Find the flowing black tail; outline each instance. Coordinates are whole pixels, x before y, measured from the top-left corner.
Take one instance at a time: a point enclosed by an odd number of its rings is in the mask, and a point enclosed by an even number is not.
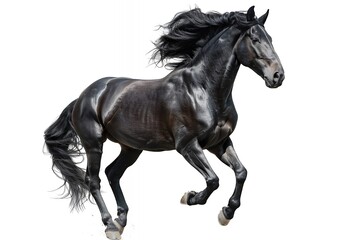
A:
[[[52,168],[55,174],[64,180],[64,185],[65,189],[63,197],[71,197],[70,205],[72,209],[80,209],[83,207],[84,199],[86,199],[88,195],[88,187],[85,182],[85,174],[84,170],[77,166],[71,158],[82,155],[81,151],[81,143],[75,131],[72,126],[71,119],[72,111],[76,102],[76,99],[66,107],[58,118],[45,132],[44,136],[45,140],[45,144],[52,157],[53,162],[53,166]],[[56,170],[60,171],[61,175],[58,174]]]

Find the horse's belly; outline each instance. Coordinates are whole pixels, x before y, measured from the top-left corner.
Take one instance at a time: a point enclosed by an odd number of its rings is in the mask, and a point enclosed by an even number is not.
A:
[[[174,149],[174,140],[172,136],[163,123],[156,122],[148,123],[141,121],[141,119],[137,118],[128,119],[125,117],[115,115],[111,121],[106,125],[106,131],[110,139],[114,141],[136,149],[146,150],[151,151],[159,151],[170,150]]]

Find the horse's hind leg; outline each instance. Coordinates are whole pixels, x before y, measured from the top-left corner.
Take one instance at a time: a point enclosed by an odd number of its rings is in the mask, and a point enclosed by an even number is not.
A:
[[[106,140],[103,136],[102,126],[95,121],[87,119],[81,119],[81,121],[74,121],[74,126],[80,138],[84,148],[86,152],[87,160],[86,178],[85,180],[89,187],[91,195],[92,195],[99,209],[101,215],[102,221],[106,227],[105,233],[108,238],[114,240],[119,240],[121,237],[119,232],[116,226],[113,221],[104,201],[100,191],[100,181],[99,175],[102,153],[103,142]]]
[[[108,179],[116,200],[117,204],[117,212],[118,218],[115,219],[115,223],[119,229],[120,233],[121,234],[127,222],[127,214],[129,209],[124,197],[121,187],[119,182],[126,169],[134,163],[142,152],[143,151],[130,148],[125,146],[121,146],[122,149],[120,154],[105,170]]]
[[[100,181],[99,174],[101,158],[102,152],[100,147],[92,147],[94,148],[85,147],[87,158],[88,163],[87,168],[86,178],[86,182],[89,186],[91,195],[92,195],[99,209],[101,215],[102,221],[106,227],[105,233],[108,238],[114,240],[119,240],[121,237],[118,229],[114,223],[112,217],[107,208],[100,191]]]

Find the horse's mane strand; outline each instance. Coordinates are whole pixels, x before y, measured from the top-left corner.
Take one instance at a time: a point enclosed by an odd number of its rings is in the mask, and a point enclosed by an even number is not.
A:
[[[194,8],[194,9],[176,14],[172,21],[159,27],[163,28],[165,33],[154,43],[155,47],[151,58],[155,63],[157,65],[161,64],[162,67],[165,61],[166,62],[165,66],[172,69],[186,65],[207,42],[216,34],[223,29],[236,23],[239,28],[248,28],[255,23],[246,21],[246,14],[242,12],[233,12],[222,14],[215,12],[204,13],[198,8]]]

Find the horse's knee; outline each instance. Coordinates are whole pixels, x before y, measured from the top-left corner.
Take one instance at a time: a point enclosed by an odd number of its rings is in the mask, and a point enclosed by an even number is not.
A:
[[[244,167],[238,171],[235,172],[236,181],[239,183],[244,183],[247,177],[247,171]]]
[[[217,177],[215,177],[207,181],[207,187],[211,189],[212,191],[216,190],[219,186],[219,178]]]

